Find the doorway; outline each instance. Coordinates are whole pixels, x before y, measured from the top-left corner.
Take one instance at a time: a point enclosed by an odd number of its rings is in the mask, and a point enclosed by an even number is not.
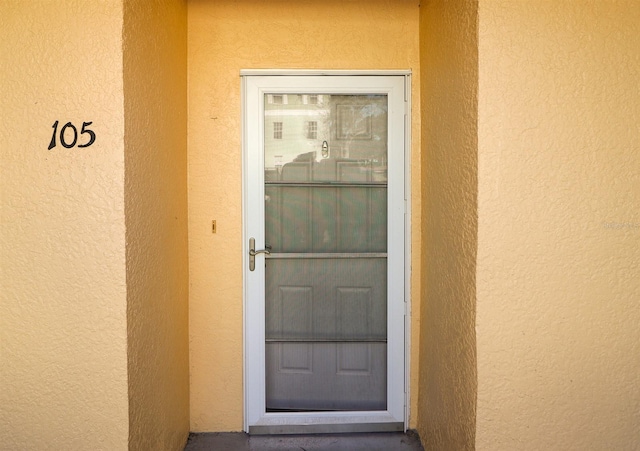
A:
[[[244,171],[245,353],[245,429],[251,433],[286,433],[392,431],[405,430],[406,380],[405,338],[406,306],[406,136],[409,74],[300,74],[244,73],[243,78]]]

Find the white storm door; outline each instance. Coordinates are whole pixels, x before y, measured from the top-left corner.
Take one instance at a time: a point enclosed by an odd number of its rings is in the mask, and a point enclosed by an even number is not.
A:
[[[245,404],[245,429],[251,433],[282,433],[390,430],[404,430],[405,412],[405,110],[405,76],[370,76],[254,75],[243,77],[244,127]]]

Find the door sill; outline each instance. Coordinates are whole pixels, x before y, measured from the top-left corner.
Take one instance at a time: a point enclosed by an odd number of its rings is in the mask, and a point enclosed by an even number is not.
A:
[[[287,424],[275,425],[260,425],[250,426],[248,433],[251,435],[287,435],[310,434],[345,433],[395,432],[404,432],[404,422],[386,422],[384,423],[336,423],[314,424],[303,424],[291,425]]]
[[[256,435],[308,434],[339,433],[374,432],[405,432],[405,426],[403,421],[399,421],[387,411],[363,411],[361,412],[327,412],[267,413],[256,423],[248,426],[248,433]]]

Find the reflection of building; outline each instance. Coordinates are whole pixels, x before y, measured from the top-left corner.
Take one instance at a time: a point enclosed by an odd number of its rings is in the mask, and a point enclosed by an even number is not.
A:
[[[325,158],[344,158],[365,160],[375,167],[386,167],[387,117],[386,97],[378,95],[278,94],[266,94],[265,99],[265,166],[267,170],[278,169],[302,154],[312,154],[317,161]],[[328,151],[322,152],[325,140]]]
[[[321,149],[323,137],[328,136],[331,125],[330,120],[330,108],[327,100],[330,96],[302,94],[298,95],[276,94],[267,94],[265,100],[265,167],[270,168],[275,168],[293,160],[299,154],[316,151]]]

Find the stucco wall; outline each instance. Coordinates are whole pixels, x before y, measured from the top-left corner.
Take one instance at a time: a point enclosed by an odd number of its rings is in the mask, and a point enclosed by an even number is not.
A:
[[[124,30],[125,194],[126,242],[129,418],[129,447],[135,450],[182,450],[189,431],[187,192],[187,96],[186,63],[187,11],[186,2],[180,0],[124,1]]]
[[[640,4],[636,1],[588,1],[578,0],[526,2],[493,0],[480,2],[479,53],[479,223],[477,327],[478,366],[477,449],[491,450],[588,449],[637,449],[640,442],[640,182],[640,32]]]
[[[413,269],[412,292],[419,293],[420,242],[419,229],[420,196],[419,133],[420,110],[415,107],[419,98],[418,72],[418,1],[409,0],[354,2],[305,0],[296,2],[281,1],[223,0],[214,2],[193,0],[189,4],[189,192],[190,308],[191,428],[196,431],[241,430],[243,425],[243,340],[242,323],[243,313],[242,286],[241,135],[240,68],[406,69],[412,69],[414,74],[413,147],[412,151],[413,209]],[[411,388],[413,394],[417,393],[417,348],[414,344],[412,355]],[[417,294],[413,299],[413,344],[417,343],[419,302]],[[217,220],[218,233],[211,234],[211,222]],[[413,395],[412,403],[414,408],[418,398]],[[410,423],[415,426],[415,414]]]
[[[126,449],[128,429],[127,390],[124,183],[124,136],[122,64],[122,1],[11,1],[0,2],[0,222],[0,449]],[[70,120],[80,131],[83,122],[93,122],[88,128],[96,132],[96,141],[91,147],[66,149],[60,144],[47,151],[56,119],[60,128]],[[78,143],[88,142],[86,133]],[[72,141],[71,133],[67,133],[67,142]]]
[[[467,0],[422,2],[420,13],[420,27],[422,146],[422,184],[423,208],[421,218],[423,243],[422,262],[424,273],[422,291],[418,428],[425,449],[474,449],[476,389],[475,307],[475,272],[477,237],[477,89],[478,82],[477,27],[477,2]]]

